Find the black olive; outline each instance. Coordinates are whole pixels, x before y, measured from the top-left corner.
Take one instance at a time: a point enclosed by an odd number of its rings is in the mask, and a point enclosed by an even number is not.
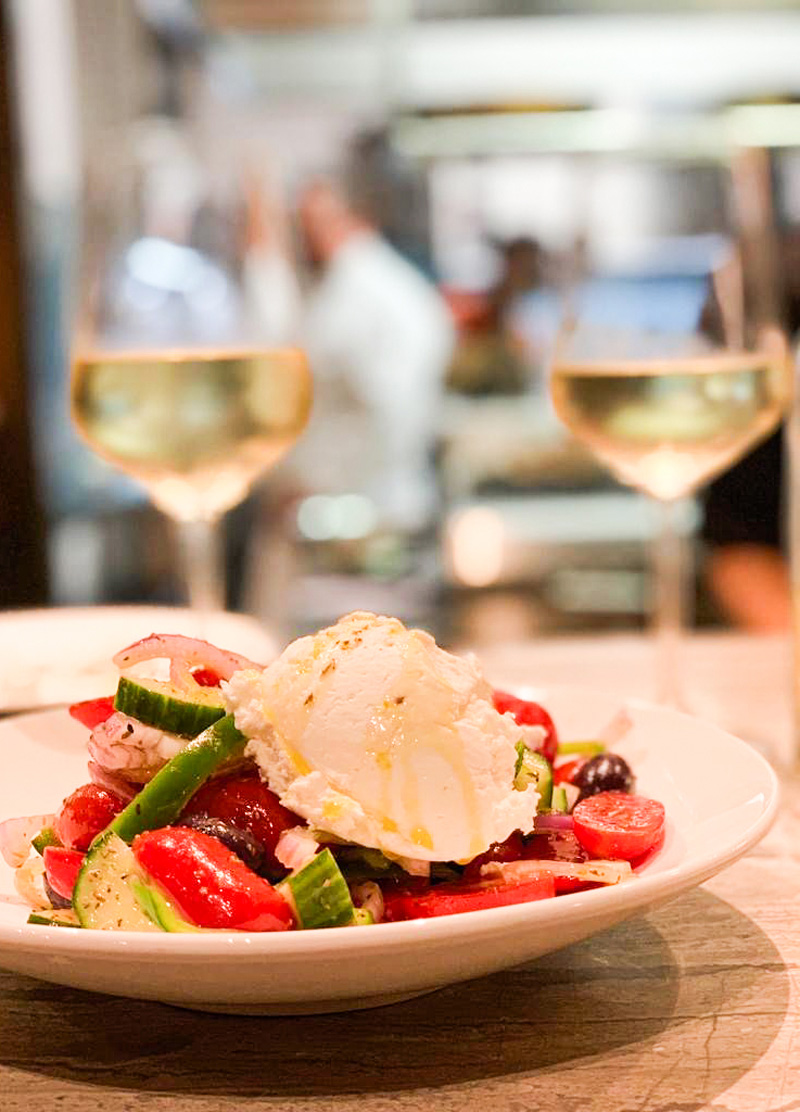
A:
[[[73,905],[71,899],[66,898],[57,893],[45,875],[44,879],[44,889],[53,909],[71,909]]]
[[[252,871],[261,872],[266,852],[262,842],[249,833],[234,826],[219,818],[202,815],[193,815],[182,819],[179,825],[197,830],[216,838],[240,858]]]
[[[592,758],[580,767],[574,776],[573,784],[580,789],[580,799],[606,791],[632,792],[635,785],[635,778],[627,762],[617,754],[603,753]]]

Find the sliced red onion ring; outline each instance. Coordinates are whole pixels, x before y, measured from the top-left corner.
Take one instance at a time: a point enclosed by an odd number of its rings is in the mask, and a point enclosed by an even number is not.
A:
[[[150,660],[165,659],[170,660],[170,679],[173,684],[185,691],[191,691],[195,682],[192,676],[192,669],[206,668],[212,671],[222,680],[227,680],[237,671],[245,669],[256,669],[261,670],[262,666],[239,654],[218,648],[206,641],[175,634],[153,634],[120,651],[113,658],[114,663],[122,670]]]
[[[106,789],[128,803],[140,791],[140,787],[105,769],[94,761],[88,761],[88,769],[91,781],[97,785]]]
[[[20,866],[26,859],[31,849],[31,840],[44,828],[52,825],[55,820],[55,814],[39,814],[30,816],[11,818],[0,823],[0,853],[7,864],[15,868]]]
[[[572,814],[555,813],[557,814],[537,814],[534,823],[534,833],[572,831],[574,824]]]
[[[633,876],[630,863],[626,861],[598,860],[583,862],[576,862],[545,860],[521,860],[510,862],[489,862],[481,867],[481,875],[488,879],[501,879],[506,882],[517,882],[543,874],[578,881],[611,885],[629,879]]]
[[[288,869],[293,870],[300,869],[312,859],[321,847],[307,827],[293,827],[282,832],[275,847],[275,855],[278,861]]]

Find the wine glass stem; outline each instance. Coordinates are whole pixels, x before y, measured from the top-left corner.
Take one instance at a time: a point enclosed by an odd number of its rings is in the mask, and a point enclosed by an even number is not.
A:
[[[685,537],[678,522],[680,502],[676,500],[658,502],[660,520],[654,550],[655,596],[654,616],[655,620],[657,687],[659,702],[678,708],[683,706],[680,660],[682,636],[684,626],[686,581],[688,566],[688,551]]]
[[[196,613],[202,623],[203,618],[213,612],[225,609],[225,583],[219,520],[189,520],[177,522],[178,533],[183,561],[183,569],[189,605]]]

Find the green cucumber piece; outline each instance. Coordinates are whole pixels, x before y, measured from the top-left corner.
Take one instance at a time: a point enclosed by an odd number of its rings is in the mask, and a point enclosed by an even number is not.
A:
[[[288,898],[295,914],[298,929],[310,929],[337,927],[353,924],[356,918],[355,911],[347,884],[330,850],[326,848],[300,869],[277,886],[283,895]]]
[[[166,896],[153,885],[146,883],[138,877],[131,877],[129,883],[141,908],[150,919],[162,930],[172,933],[192,933],[199,932],[200,928],[186,920],[180,913],[170,899]]]
[[[143,909],[137,897],[133,882],[144,882],[144,876],[129,846],[109,829],[90,848],[78,874],[73,894],[73,908],[81,927],[102,930],[158,931],[163,930]]]
[[[533,782],[540,796],[538,809],[549,807],[553,788],[552,768],[548,760],[541,754],[527,747],[521,740],[517,745],[517,761],[515,767],[514,787],[518,790],[524,790]]]
[[[55,831],[52,827],[45,827],[32,839],[31,844],[34,850],[41,855],[46,847],[51,846],[61,846],[62,844]]]
[[[74,911],[67,909],[44,909],[31,912],[27,920],[27,924],[67,928],[79,928],[80,924]]]
[[[607,752],[607,748],[606,744],[598,740],[585,740],[581,741],[572,741],[560,743],[558,747],[558,756],[575,755],[585,755],[590,757]]]
[[[568,802],[566,790],[563,785],[558,785],[553,788],[550,804],[550,812],[555,813],[564,814],[568,812]]]
[[[119,679],[114,701],[115,709],[145,724],[179,736],[193,738],[226,714],[219,688],[204,688],[197,685],[197,695],[187,699],[178,694],[170,684],[149,680],[133,680],[123,675]]]
[[[375,921],[373,914],[368,910],[361,908],[354,909],[354,925],[359,926],[374,925]]]
[[[108,829],[128,844],[136,835],[146,830],[160,828],[173,822],[202,784],[228,760],[241,755],[248,740],[236,727],[232,715],[227,715],[210,726],[167,763],[112,822]]]

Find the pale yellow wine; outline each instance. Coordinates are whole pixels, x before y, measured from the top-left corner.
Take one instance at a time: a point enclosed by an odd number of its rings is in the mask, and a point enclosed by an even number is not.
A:
[[[556,413],[580,441],[590,448],[620,480],[662,500],[685,496],[723,470],[776,426],[788,402],[790,376],[786,358],[745,353],[713,355],[681,360],[565,363],[553,367],[551,386]]]
[[[241,500],[257,477],[269,468],[291,447],[307,423],[311,401],[311,380],[304,354],[294,349],[248,352],[217,350],[153,352],[80,352],[73,365],[72,404],[76,425],[94,450],[146,486],[156,504],[176,519],[212,519]]]

